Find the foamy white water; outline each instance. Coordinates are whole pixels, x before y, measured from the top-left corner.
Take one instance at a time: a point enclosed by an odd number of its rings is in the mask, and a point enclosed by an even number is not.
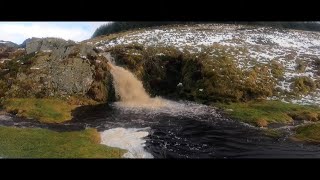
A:
[[[113,128],[115,129],[110,129],[105,131],[101,133],[101,144],[103,144],[111,147],[115,147],[128,150],[128,152],[124,154],[124,156],[122,157],[129,158],[153,158],[153,156],[149,153],[144,150],[145,142],[146,142],[143,138],[149,135],[148,131],[142,131],[147,129],[145,128],[139,128],[141,129],[133,128],[127,128],[129,129],[121,128]]]
[[[127,105],[121,102],[116,102],[111,105],[115,107],[115,108],[129,112],[142,113],[149,116],[160,114],[165,114],[169,115],[173,117],[179,117],[183,116],[188,117],[198,117],[202,115],[206,115],[210,114],[214,117],[221,117],[221,116],[218,112],[217,114],[216,108],[193,102],[187,101],[174,101],[163,99],[162,100],[165,105],[165,106],[155,108],[151,110],[148,109],[150,108],[140,107],[142,106],[136,107],[128,106]]]

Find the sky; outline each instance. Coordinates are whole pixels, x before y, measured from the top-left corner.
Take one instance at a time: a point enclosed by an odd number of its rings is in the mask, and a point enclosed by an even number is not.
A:
[[[98,27],[103,24],[110,23],[110,22],[107,21],[103,22],[0,22],[0,40],[9,41],[13,42],[17,44],[21,44],[25,39],[33,37],[40,37],[38,38],[47,37],[53,37],[62,38],[66,40],[83,41],[81,40],[89,39]]]

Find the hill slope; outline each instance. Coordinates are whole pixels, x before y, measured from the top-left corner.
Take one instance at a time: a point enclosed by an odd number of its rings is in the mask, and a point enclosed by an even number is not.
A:
[[[31,39],[27,44],[25,49],[12,48],[5,45],[1,52],[0,63],[2,76],[0,82],[6,86],[0,94],[12,97],[28,96],[28,93],[17,93],[17,89],[25,90],[21,84],[26,85],[25,75],[37,77],[40,71],[38,66],[44,64],[54,64],[53,71],[47,70],[47,66],[42,66],[46,72],[41,74],[42,78],[29,79],[33,88],[40,92],[42,96],[62,95],[61,87],[67,87],[67,94],[79,93],[88,96],[93,93],[95,98],[102,101],[106,101],[105,94],[98,99],[97,94],[101,94],[105,87],[100,82],[102,72],[103,78],[111,76],[107,68],[100,68],[101,60],[105,59],[102,55],[106,53],[111,55],[117,63],[131,70],[137,77],[143,81],[145,87],[150,94],[171,97],[179,99],[198,100],[202,102],[229,101],[244,101],[256,99],[279,99],[283,101],[304,104],[320,105],[320,70],[320,37],[318,32],[295,30],[286,30],[269,27],[264,27],[241,25],[213,24],[202,24],[192,25],[175,25],[153,28],[149,28],[102,36],[79,43],[71,43],[61,40],[43,39]],[[54,78],[54,81],[64,85],[57,86],[53,94],[51,84],[44,79],[63,76],[77,78],[75,68],[69,71],[64,70],[65,74],[61,74],[59,68],[65,69],[67,64],[74,63],[74,56],[79,61],[86,62],[87,66],[82,74],[89,74],[92,84],[86,84],[84,88],[82,83],[75,81],[67,82],[60,78]],[[110,79],[106,86],[112,87]],[[53,73],[46,77],[47,72]],[[30,90],[30,95],[36,93]],[[98,79],[93,83],[92,79]]]
[[[236,66],[241,72],[249,71],[264,66],[268,68],[269,76],[275,79],[275,84],[273,88],[273,93],[268,95],[268,98],[277,99],[302,104],[320,104],[320,90],[319,77],[320,73],[319,69],[320,63],[320,33],[316,32],[296,30],[287,30],[268,27],[247,26],[243,25],[199,24],[201,25],[188,25],[173,27],[174,26],[163,27],[156,29],[149,29],[130,31],[108,36],[102,36],[85,42],[92,45],[103,51],[108,52],[117,47],[135,45],[141,46],[145,50],[150,47],[160,49],[169,47],[184,53],[190,53],[196,57],[205,54],[213,60],[218,58],[225,57],[231,59]],[[128,54],[139,56],[139,52]],[[254,80],[263,82],[259,77]],[[215,71],[215,67],[210,70]]]

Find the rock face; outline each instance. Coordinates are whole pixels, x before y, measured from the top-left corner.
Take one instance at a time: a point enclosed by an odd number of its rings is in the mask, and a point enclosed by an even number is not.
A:
[[[52,77],[51,81],[54,89],[61,91],[61,93],[71,94],[74,93],[78,93],[85,94],[89,89],[93,81],[93,74],[90,63],[87,61],[80,58],[71,58],[73,59],[68,59],[66,66],[63,64],[57,64],[57,67],[50,66],[53,71],[51,71]]]
[[[56,96],[67,95],[80,94],[84,95],[89,89],[93,80],[93,68],[88,60],[77,57],[71,58],[62,59],[59,61],[55,61],[50,58],[50,53],[41,52],[33,57],[32,64],[24,72],[23,70],[17,75],[17,79],[22,83],[25,83],[26,81],[30,81],[29,85],[30,84],[34,84],[33,89],[29,94],[31,95],[34,93],[40,96]]]
[[[71,41],[66,41],[62,39],[54,38],[40,38],[42,39],[36,38],[32,38],[32,39],[26,42],[26,48],[27,54],[28,54],[39,51],[50,51],[55,50],[62,49],[69,46],[75,45],[75,42]]]
[[[97,101],[105,101],[111,98],[109,91],[111,92],[110,84],[112,81],[110,78],[109,68],[106,64],[106,58],[98,55],[98,51],[92,46],[84,44],[77,44],[71,41],[65,41],[61,39],[48,38],[40,39],[33,38],[33,39],[26,43],[26,54],[20,56],[16,58],[12,59],[10,63],[3,63],[3,69],[8,69],[0,79],[0,84],[8,84],[2,96],[13,97],[62,97],[75,95],[84,96],[88,96]]]
[[[41,39],[39,38],[31,37],[33,38],[29,38],[24,41],[23,42],[23,43],[18,46],[21,48],[26,48],[26,44],[37,39]]]

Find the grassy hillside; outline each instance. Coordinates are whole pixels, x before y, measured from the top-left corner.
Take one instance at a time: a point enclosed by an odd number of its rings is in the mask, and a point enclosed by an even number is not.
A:
[[[103,35],[108,35],[124,31],[137,29],[142,28],[159,26],[179,24],[198,24],[209,23],[231,24],[254,25],[269,27],[281,28],[290,29],[302,30],[311,31],[320,31],[320,23],[314,22],[288,22],[274,21],[276,22],[261,21],[253,22],[255,21],[250,22],[242,21],[231,21],[221,22],[217,21],[207,22],[195,22],[183,21],[185,22],[177,21],[160,21],[152,22],[144,21],[138,22],[131,21],[127,22],[114,22],[107,24],[103,25],[96,29],[92,36],[92,38],[94,38]]]
[[[114,22],[107,24],[103,25],[96,29],[92,36],[92,38],[97,37],[103,35],[107,35],[111,34],[128,30],[132,30],[142,28],[152,27],[159,26],[174,24],[187,24],[191,22],[187,22],[169,21],[157,21],[153,22],[143,21],[137,22],[139,21],[130,21],[128,22]]]
[[[320,79],[319,75],[320,49],[320,34],[316,32],[277,29],[268,27],[222,24],[197,24],[184,26],[166,26],[155,29],[147,29],[133,30],[95,38],[85,42],[96,47],[104,52],[110,52],[117,63],[128,68],[143,80],[145,87],[153,94],[161,92],[162,89],[176,93],[183,92],[191,100],[200,97],[209,101],[224,100],[240,101],[263,98],[295,103],[320,105]],[[180,90],[176,88],[180,82],[183,86]],[[159,90],[152,90],[159,86]]]

